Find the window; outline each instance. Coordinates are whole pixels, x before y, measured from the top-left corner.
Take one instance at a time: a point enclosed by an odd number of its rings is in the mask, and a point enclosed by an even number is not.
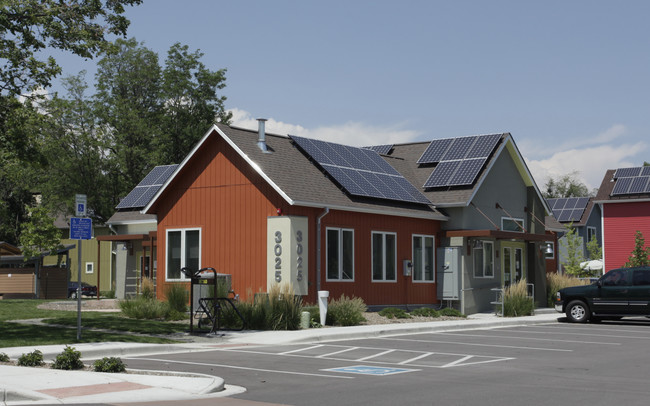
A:
[[[650,286],[650,271],[646,270],[634,270],[633,277],[633,285],[636,286]]]
[[[523,219],[511,218],[507,218],[503,217],[501,220],[501,228],[503,231],[518,232],[524,233],[525,229],[525,223]]]
[[[200,229],[183,229],[181,230],[167,230],[167,253],[166,280],[182,280],[186,278],[181,271],[182,267],[187,267],[193,270],[198,270],[200,267]]]
[[[88,274],[92,274],[94,271],[94,263],[92,262],[86,262],[85,265],[85,273]]]
[[[327,228],[327,238],[326,245],[327,255],[326,257],[327,281],[354,281],[354,231],[350,229],[331,228]]]
[[[587,229],[587,242],[591,241],[593,237],[594,238],[598,238],[596,236],[596,227],[588,226]]]
[[[480,241],[480,244],[473,249],[474,271],[474,278],[494,278],[494,243],[491,241]]]
[[[396,233],[372,232],[372,281],[396,281]]]
[[[435,265],[435,251],[434,236],[417,235],[413,235],[413,240],[412,247],[413,251],[412,258],[412,266],[413,264],[412,274],[413,281],[420,282],[433,282],[435,279],[434,273]]]

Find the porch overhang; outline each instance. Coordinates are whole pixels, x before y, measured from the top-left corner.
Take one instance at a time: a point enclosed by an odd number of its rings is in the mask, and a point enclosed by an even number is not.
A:
[[[150,238],[148,234],[124,234],[120,235],[109,235],[97,236],[95,240],[102,241],[130,241],[137,240],[148,241]]]
[[[542,242],[552,240],[554,239],[552,235],[548,233],[544,234],[539,234],[515,232],[490,229],[484,229],[480,230],[448,230],[444,232],[445,237],[449,238],[454,237],[492,238],[501,240],[538,241]]]

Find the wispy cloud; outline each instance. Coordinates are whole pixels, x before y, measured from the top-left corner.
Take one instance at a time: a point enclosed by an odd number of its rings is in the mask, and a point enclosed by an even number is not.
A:
[[[401,143],[411,142],[419,136],[419,132],[405,129],[398,125],[386,127],[369,125],[361,122],[350,122],[338,125],[321,127],[310,129],[269,118],[265,125],[266,130],[271,133],[297,135],[332,142],[356,146],[362,146]],[[246,111],[238,109],[232,109],[233,117],[232,122],[234,126],[252,129],[257,129],[258,124],[256,118]]]

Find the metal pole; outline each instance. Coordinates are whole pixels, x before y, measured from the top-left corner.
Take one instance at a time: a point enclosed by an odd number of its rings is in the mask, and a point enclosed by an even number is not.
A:
[[[78,246],[77,244],[78,254],[78,269],[77,292],[77,341],[81,340],[81,300],[82,292],[81,285],[81,281],[82,247],[82,240],[78,240]]]

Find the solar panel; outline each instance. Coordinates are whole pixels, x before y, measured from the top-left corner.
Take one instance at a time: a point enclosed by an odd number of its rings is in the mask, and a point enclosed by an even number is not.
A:
[[[569,198],[560,198],[546,199],[551,209],[556,220],[560,222],[575,222],[580,220],[589,202],[589,198],[585,197],[573,197]]]
[[[169,178],[179,165],[172,165],[158,166],[152,169],[143,179],[126,197],[122,199],[116,207],[117,209],[140,208],[145,207],[151,200],[162,186]]]
[[[568,200],[567,198],[559,198],[557,203],[555,207],[555,208],[560,210],[564,208]]]
[[[475,143],[467,154],[465,158],[467,159],[474,158],[487,158],[491,154],[501,137],[501,134],[490,134],[492,135],[478,136]]]
[[[446,161],[438,164],[438,165],[434,170],[427,180],[424,185],[425,188],[442,187],[449,185],[449,181],[454,174],[457,169],[460,165],[461,161]]]
[[[388,155],[393,148],[394,144],[388,144],[384,145],[380,145],[363,147],[365,149],[369,149],[374,151],[381,155]]]
[[[452,143],[454,139],[449,138],[447,139],[439,139],[431,141],[429,145],[417,162],[419,164],[423,164],[436,163],[441,161],[449,147]]]
[[[569,217],[569,221],[573,222],[577,222],[581,219],[584,212],[584,208],[580,209],[575,209],[571,210],[571,213]]]
[[[632,182],[628,191],[629,194],[635,194],[642,193],[645,191],[649,181],[650,177],[646,176],[640,176],[638,177],[632,178]]]
[[[423,195],[375,151],[371,149],[353,147],[317,140],[294,136],[289,137],[308,155],[322,167],[333,179],[351,195],[427,204],[432,203]]]
[[[641,176],[650,176],[650,166],[644,166],[642,169]]]
[[[619,195],[628,194],[628,191],[632,183],[633,178],[628,177],[618,178],[611,194],[612,195]]]
[[[635,167],[631,168],[621,168],[617,169],[614,175],[614,179],[625,177],[633,177],[640,176],[643,168],[641,167]]]
[[[456,138],[449,148],[444,157],[444,160],[449,160],[464,159],[470,149],[476,140],[477,136],[468,137]]]
[[[449,179],[449,184],[454,186],[471,185],[479,173],[482,167],[485,160],[484,158],[479,158],[477,159],[470,159],[461,161],[459,166],[453,176]]]

